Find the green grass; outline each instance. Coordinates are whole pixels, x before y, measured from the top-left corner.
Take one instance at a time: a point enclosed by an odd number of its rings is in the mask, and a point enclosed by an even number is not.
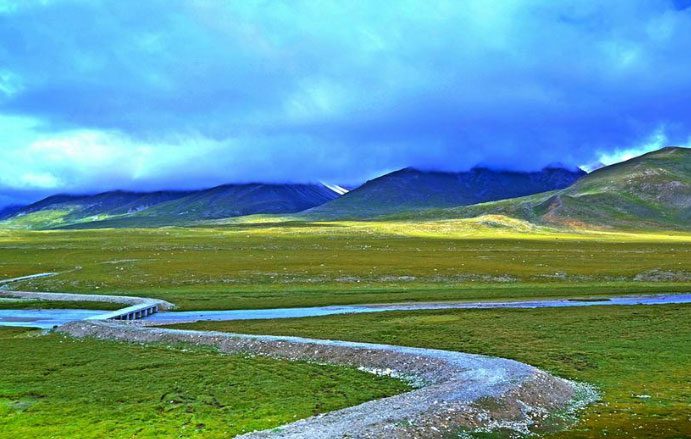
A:
[[[152,296],[170,301],[185,309],[227,309],[306,306],[404,301],[506,299],[656,292],[689,291],[691,286],[691,235],[584,232],[557,232],[499,218],[411,223],[399,222],[277,223],[259,218],[200,228],[181,228],[32,232],[0,229],[0,279],[50,271],[63,272],[58,276],[24,281],[10,285],[19,290],[31,290]],[[670,275],[662,282],[647,275],[653,269]]]
[[[33,300],[17,300],[0,298],[0,309],[76,309],[99,310],[116,310],[127,307],[128,305],[106,302],[92,302],[70,301],[55,301]]]
[[[554,230],[494,215],[470,220],[308,223],[283,220],[277,217],[242,218],[194,228],[62,231],[0,230],[0,279],[52,271],[62,274],[7,285],[18,290],[137,295],[167,299],[183,309],[231,309],[436,300],[499,300],[546,297],[580,297],[604,294],[691,291],[691,235],[680,233],[631,233]],[[380,381],[351,370],[218,355],[211,352],[183,352],[162,348],[31,336],[34,332],[0,330],[0,432],[11,431],[13,437],[85,434],[93,426],[96,436],[192,436],[198,428],[209,436],[277,425],[320,411],[327,411],[400,390],[400,383]],[[435,347],[513,357],[565,376],[594,383],[603,388],[606,402],[588,409],[584,422],[566,437],[623,437],[656,433],[663,437],[686,434],[689,393],[689,307],[597,308],[559,310],[441,311],[350,316],[289,321],[214,324],[209,327],[246,332],[290,334]],[[648,400],[634,397],[642,394],[652,395]]]
[[[581,421],[572,429],[555,435],[560,438],[674,438],[691,437],[691,305],[665,305],[661,306],[613,307],[524,310],[455,310],[383,313],[269,321],[217,322],[203,322],[179,326],[187,328],[248,333],[289,335],[393,344],[471,352],[511,358],[537,366],[564,377],[595,384],[602,390],[603,400],[585,410]]]
[[[40,336],[38,331],[0,328],[0,438],[40,437],[125,438],[188,437],[225,438],[244,432],[275,427],[302,418],[406,391],[407,385],[394,379],[375,376],[349,368],[282,361],[265,358],[222,355],[210,350],[154,345],[147,346],[91,340],[76,340],[56,335]]]
[[[39,211],[16,217],[2,222],[3,228],[14,229],[22,229],[45,228],[58,227],[62,225],[67,224],[66,219],[70,214],[70,210],[48,210],[44,211]]]

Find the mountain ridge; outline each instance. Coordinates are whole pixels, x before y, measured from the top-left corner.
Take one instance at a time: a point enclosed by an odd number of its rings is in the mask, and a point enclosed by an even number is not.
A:
[[[691,149],[683,147],[667,147],[618,163],[600,168],[583,177],[567,188],[511,199],[507,199],[467,206],[414,212],[404,212],[388,217],[402,219],[436,219],[469,218],[484,215],[502,215],[535,223],[560,227],[615,228],[638,228],[691,230]]]
[[[118,190],[89,195],[60,194],[47,197],[14,212],[5,222],[10,226],[29,228],[115,227],[171,225],[208,219],[215,219],[259,213],[293,213],[301,211],[338,197],[338,193],[321,184],[283,184],[244,183],[222,185],[194,191],[171,191],[137,192]]]
[[[350,191],[334,185],[258,183],[229,184],[193,191],[166,191],[144,192],[117,190],[90,195],[56,194],[27,206],[13,206],[0,209],[0,227],[48,229],[57,228],[146,227],[201,224],[219,219],[258,214],[287,214],[294,220],[320,221],[356,219],[398,220],[467,218],[485,215],[500,215],[537,224],[557,227],[691,229],[691,148],[667,147],[622,162],[600,168],[590,173],[551,166],[533,172],[505,171],[478,166],[464,172],[427,171],[408,167],[377,177]]]
[[[574,171],[558,167],[546,167],[541,170],[532,172],[495,170],[481,165],[462,172],[429,171],[408,167],[381,176],[369,181],[339,198],[305,212],[304,217],[311,219],[348,219],[369,218],[393,213],[402,210],[451,207],[531,194],[562,188],[567,186],[586,174],[583,170]]]

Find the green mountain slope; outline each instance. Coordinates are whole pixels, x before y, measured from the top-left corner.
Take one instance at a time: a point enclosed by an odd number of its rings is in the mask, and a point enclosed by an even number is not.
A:
[[[21,209],[1,224],[7,227],[45,229],[54,228],[135,227],[149,227],[192,223],[197,221],[255,214],[290,213],[300,212],[339,197],[336,192],[322,185],[302,184],[238,184],[220,186],[206,190],[179,192],[134,193],[118,191],[84,196],[61,195],[50,197]]]
[[[139,216],[156,217],[173,217],[194,220],[227,218],[261,213],[268,214],[293,213],[302,211],[330,201],[338,197],[337,193],[322,185],[298,184],[245,184],[241,185],[226,185],[194,193],[182,198],[161,204],[140,214]]]
[[[413,212],[397,216],[411,218],[448,218],[471,217],[487,214],[498,214],[531,221],[535,223],[559,226],[616,228],[665,228],[691,230],[691,148],[667,147],[624,162],[599,169],[580,179],[573,185],[565,189],[513,199],[448,209],[429,210],[422,212]]]
[[[112,191],[93,195],[59,195],[51,196],[15,211],[1,223],[7,227],[26,228],[49,228],[78,223],[98,221],[105,218],[131,215],[161,203],[183,197],[191,192],[177,191],[142,192]]]
[[[467,172],[454,173],[450,172],[423,171],[411,168],[399,170],[370,181],[337,199],[306,212],[306,216],[313,219],[370,218],[410,210],[458,206],[527,195],[567,187],[586,173],[579,170],[573,171],[555,167],[549,167],[537,172],[498,171],[485,168],[475,168]]]

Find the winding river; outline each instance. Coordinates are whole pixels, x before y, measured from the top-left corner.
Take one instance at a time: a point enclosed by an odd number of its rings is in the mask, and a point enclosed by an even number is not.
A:
[[[241,310],[195,311],[176,311],[160,312],[144,318],[145,322],[156,325],[198,321],[220,321],[266,319],[302,318],[344,314],[355,314],[394,311],[436,310],[451,309],[514,309],[568,307],[679,304],[691,303],[691,293],[672,294],[632,295],[602,298],[571,299],[553,299],[518,301],[436,302],[335,306]],[[74,321],[97,318],[106,312],[94,310],[45,309],[43,310],[0,310],[0,326],[17,326],[47,329]]]
[[[246,434],[246,438],[285,438],[304,439],[316,437],[339,439],[347,437],[376,438],[405,437],[435,437],[456,432],[461,428],[493,430],[502,428],[524,433],[551,412],[568,413],[598,399],[597,391],[588,385],[568,381],[526,364],[507,359],[449,351],[388,345],[288,337],[234,334],[208,331],[186,331],[148,326],[207,320],[279,319],[357,313],[446,309],[512,309],[566,307],[679,304],[691,303],[691,293],[617,296],[608,298],[554,299],[501,302],[439,302],[219,311],[165,311],[150,315],[140,312],[155,306],[160,312],[174,305],[160,300],[132,297],[0,291],[0,300],[26,300],[31,299],[62,301],[105,301],[121,303],[126,307],[119,311],[53,309],[37,310],[0,310],[0,326],[17,326],[53,329],[73,337],[87,337],[143,343],[188,343],[200,346],[212,346],[221,352],[256,355],[354,367],[373,373],[390,375],[408,380],[416,386],[411,391],[301,420],[273,429]],[[130,316],[136,312],[142,324],[133,325],[111,319],[123,311]]]

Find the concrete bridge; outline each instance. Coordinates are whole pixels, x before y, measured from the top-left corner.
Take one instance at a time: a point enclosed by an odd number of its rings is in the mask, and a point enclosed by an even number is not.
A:
[[[138,320],[157,313],[163,302],[149,299],[152,301],[137,304],[124,308],[105,314],[89,318],[86,320]]]
[[[98,295],[90,294],[55,293],[14,291],[0,290],[0,297],[61,302],[75,302],[79,301],[113,303],[119,303],[127,306],[115,311],[104,311],[103,314],[88,318],[87,320],[139,320],[158,312],[173,309],[174,305],[168,302],[156,299],[127,296]]]
[[[60,274],[55,272],[48,272],[7,279],[0,279],[0,297],[15,298],[33,300],[75,302],[83,301],[90,302],[118,303],[129,306],[109,313],[104,311],[104,314],[89,318],[86,320],[138,320],[146,317],[158,312],[173,309],[174,305],[166,301],[156,299],[128,296],[62,293],[34,292],[13,291],[4,289],[7,284],[27,280],[44,277],[54,276]]]

